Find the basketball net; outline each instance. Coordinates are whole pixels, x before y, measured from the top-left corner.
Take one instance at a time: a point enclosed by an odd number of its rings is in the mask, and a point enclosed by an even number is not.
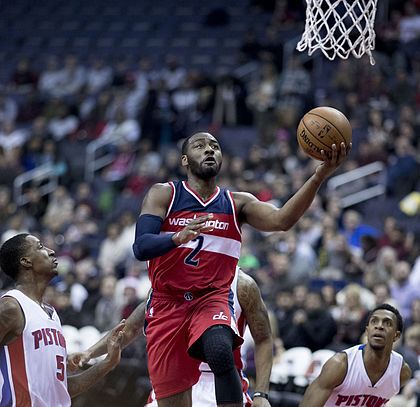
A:
[[[366,52],[369,56],[371,65],[376,64],[371,52],[375,49],[375,38],[374,23],[377,6],[377,0],[306,0],[307,4],[305,30],[300,41],[297,45],[297,50],[302,51],[308,49],[308,54],[310,55],[319,48],[329,60],[334,60],[337,56],[343,59],[347,59],[351,54],[357,58],[361,58]]]

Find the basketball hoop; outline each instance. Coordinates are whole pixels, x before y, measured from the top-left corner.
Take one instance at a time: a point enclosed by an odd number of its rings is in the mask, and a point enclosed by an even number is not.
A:
[[[371,65],[376,64],[372,54],[375,47],[375,38],[374,23],[377,6],[377,0],[306,0],[307,4],[305,30],[300,41],[297,45],[297,50],[302,51],[308,49],[308,54],[310,55],[319,48],[328,59],[333,60],[338,56],[343,59],[347,59],[351,54],[357,58],[361,58],[365,53],[369,55]]]

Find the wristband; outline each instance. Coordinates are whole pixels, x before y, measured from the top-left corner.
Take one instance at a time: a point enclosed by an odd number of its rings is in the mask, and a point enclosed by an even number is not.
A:
[[[269,397],[268,393],[261,392],[257,391],[258,392],[254,392],[253,396],[253,400],[255,397],[259,397],[264,398],[268,400],[269,398]]]

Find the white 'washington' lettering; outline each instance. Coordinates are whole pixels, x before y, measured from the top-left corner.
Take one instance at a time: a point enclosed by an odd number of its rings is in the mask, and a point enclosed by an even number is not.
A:
[[[216,219],[214,220],[209,220],[207,221],[205,226],[220,230],[227,230],[229,227],[229,222],[223,222]],[[195,217],[193,218],[169,218],[169,224],[172,226],[181,226],[183,227],[187,225],[193,220],[195,219]]]

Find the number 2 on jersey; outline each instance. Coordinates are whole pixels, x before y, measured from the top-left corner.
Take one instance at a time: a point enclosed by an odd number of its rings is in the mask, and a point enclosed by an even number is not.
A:
[[[194,241],[192,242],[198,241],[197,245],[188,256],[187,255],[184,261],[185,263],[186,264],[197,267],[199,263],[199,259],[197,258],[196,257],[203,246],[204,238],[203,236],[199,236],[191,241]]]

